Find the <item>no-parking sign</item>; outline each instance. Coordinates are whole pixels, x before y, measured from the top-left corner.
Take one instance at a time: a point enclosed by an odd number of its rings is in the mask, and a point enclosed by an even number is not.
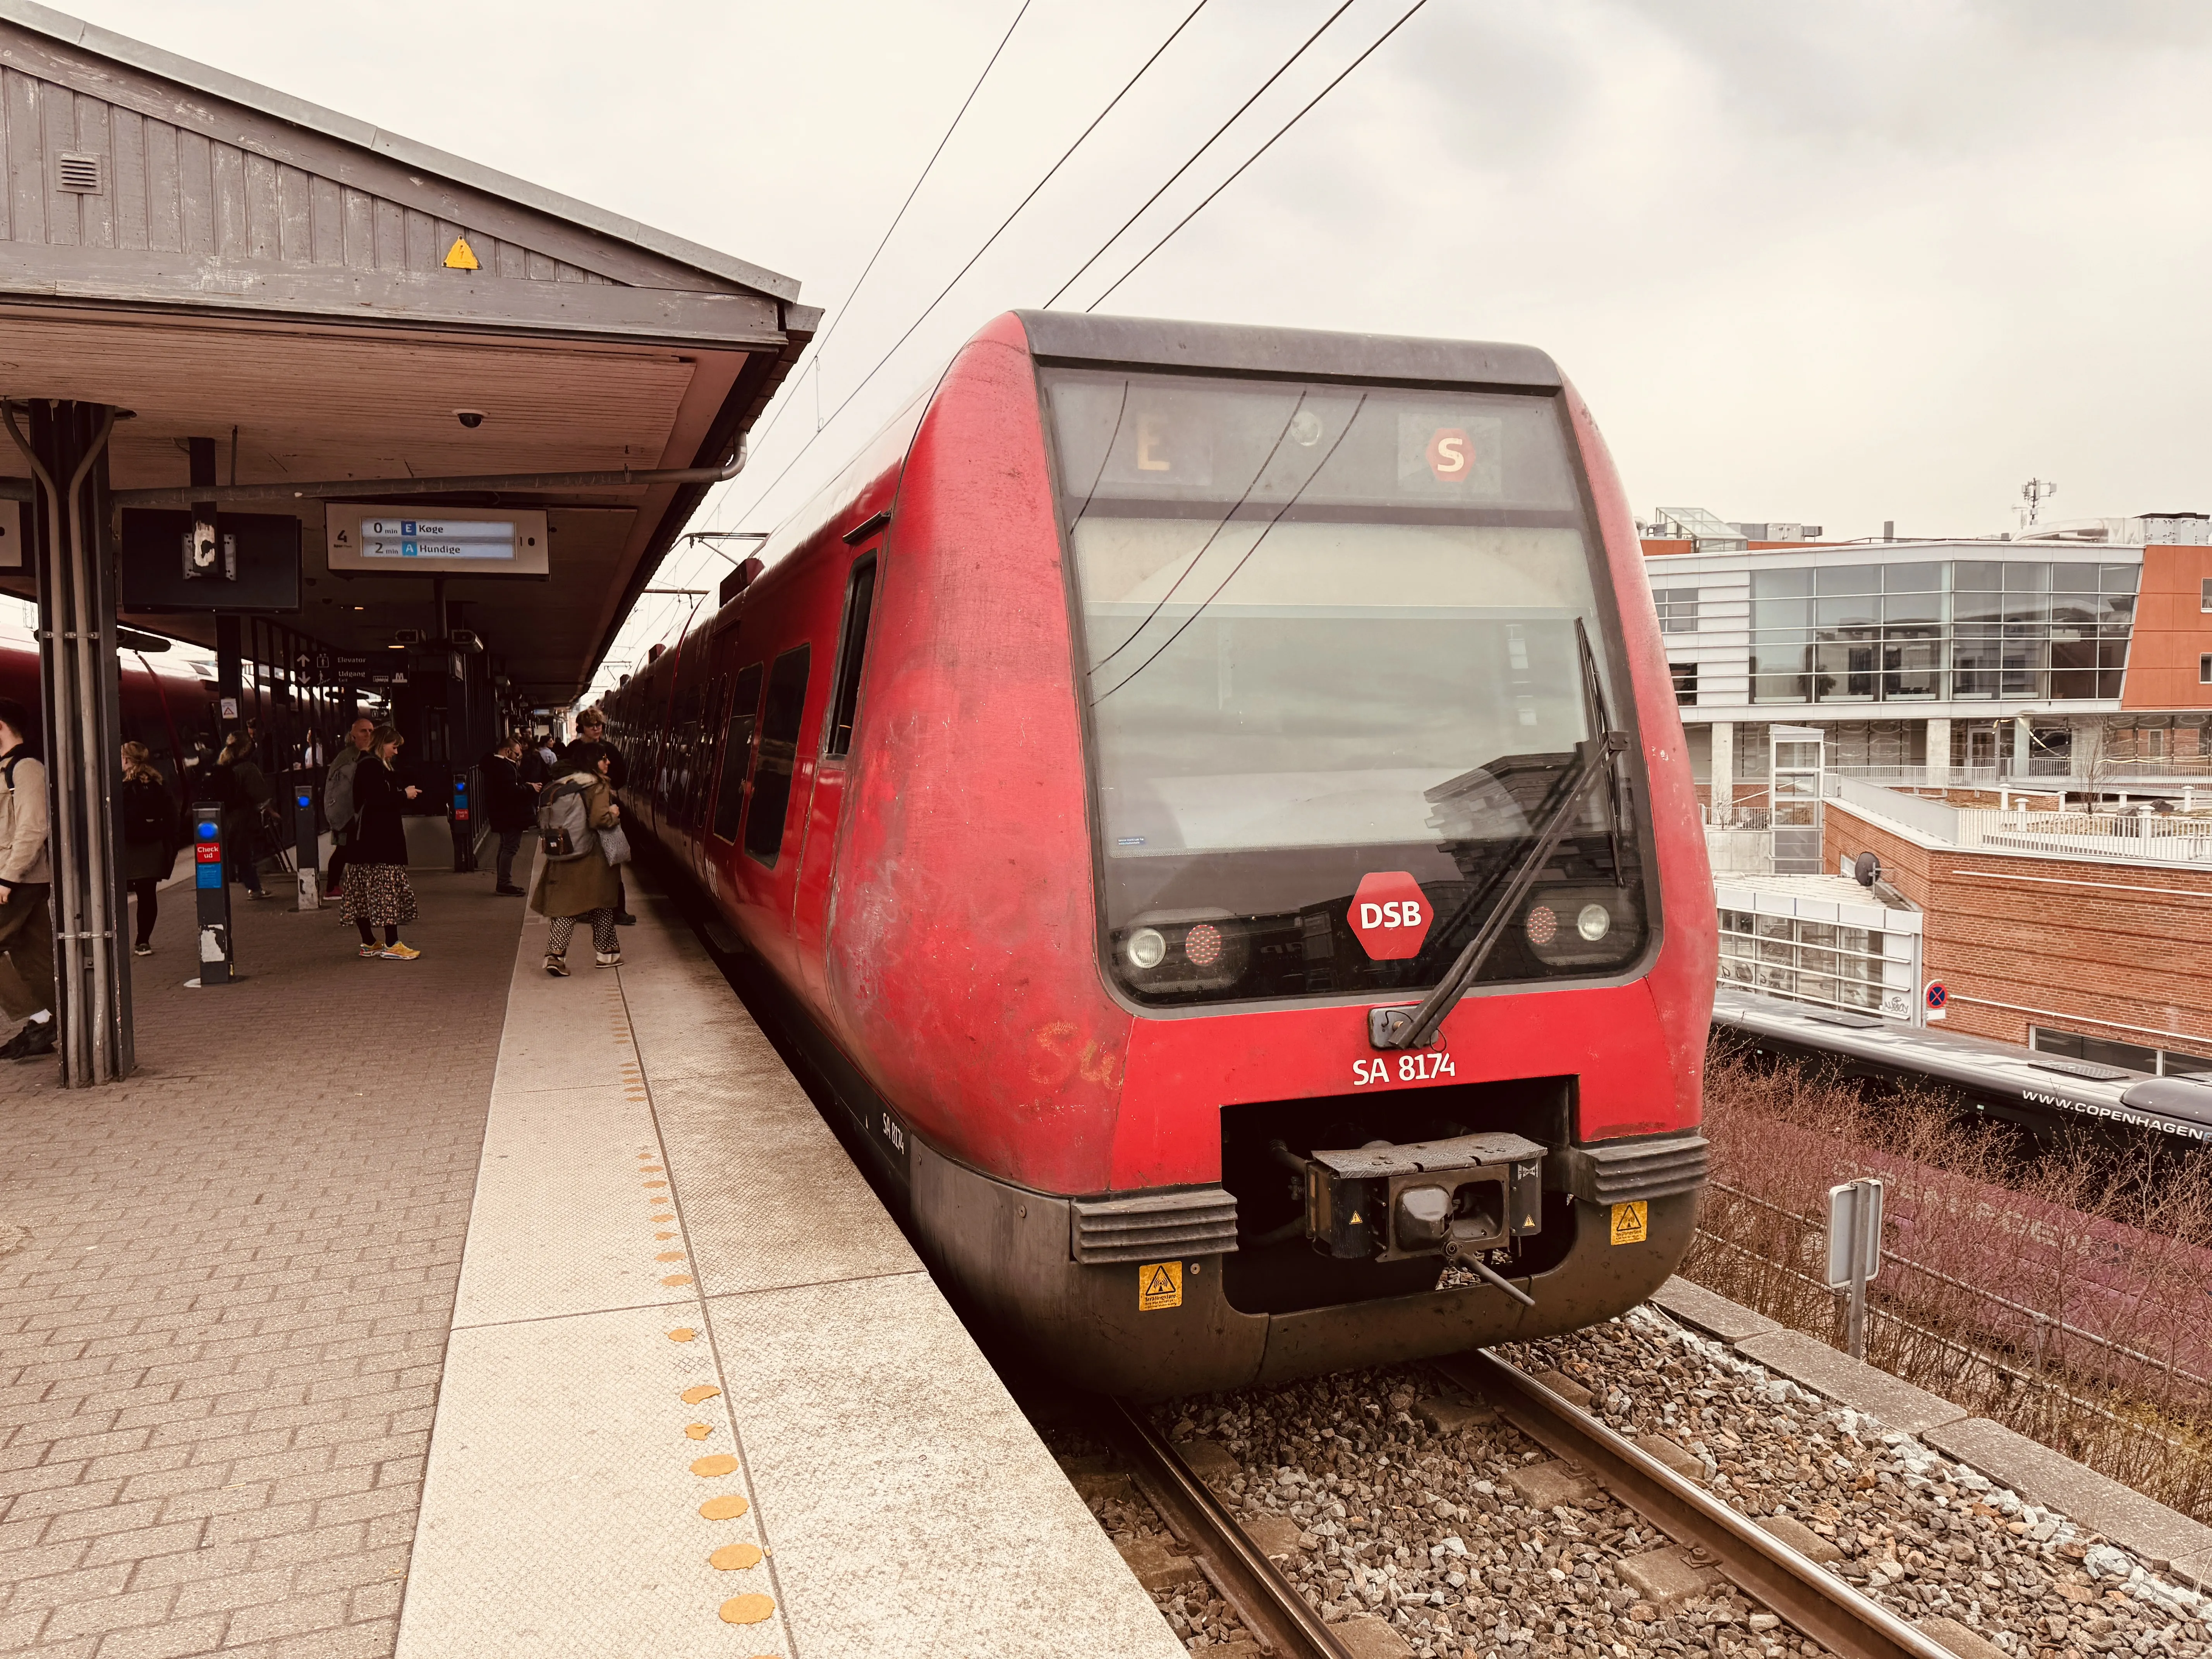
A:
[[[1929,981],[1925,988],[1924,999],[1928,1019],[1933,1021],[1944,1019],[1947,1016],[1948,989],[1941,981]]]

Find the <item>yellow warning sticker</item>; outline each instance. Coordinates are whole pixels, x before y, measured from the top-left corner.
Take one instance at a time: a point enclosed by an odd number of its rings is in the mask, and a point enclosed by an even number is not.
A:
[[[480,262],[465,238],[457,238],[445,255],[442,264],[450,269],[472,270],[480,269]]]
[[[1146,1311],[1180,1307],[1182,1298],[1182,1263],[1179,1261],[1140,1265],[1138,1271],[1139,1310]]]
[[[1647,1201],[1638,1200],[1613,1204],[1611,1207],[1610,1241],[1614,1246],[1646,1242],[1648,1230]]]

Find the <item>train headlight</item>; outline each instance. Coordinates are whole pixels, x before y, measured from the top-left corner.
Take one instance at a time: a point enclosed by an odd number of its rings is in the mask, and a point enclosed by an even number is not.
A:
[[[1524,928],[1530,943],[1540,947],[1551,944],[1558,933],[1558,919],[1555,912],[1548,906],[1540,904],[1530,910],[1524,920]]]
[[[1583,906],[1577,917],[1577,930],[1583,940],[1594,944],[1603,939],[1612,927],[1612,915],[1605,906],[1593,902]]]
[[[1601,970],[1626,963],[1642,950],[1646,938],[1640,889],[1633,882],[1626,886],[1563,885],[1539,890],[1522,916],[1519,933],[1534,961],[1548,970]]]
[[[1158,967],[1165,958],[1167,947],[1164,937],[1156,929],[1146,927],[1134,931],[1126,941],[1125,951],[1131,963],[1139,969],[1149,970]]]

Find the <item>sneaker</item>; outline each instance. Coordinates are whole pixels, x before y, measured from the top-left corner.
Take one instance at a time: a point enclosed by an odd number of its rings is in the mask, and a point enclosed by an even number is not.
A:
[[[601,969],[617,968],[623,965],[623,958],[619,951],[610,953],[595,953],[596,965]]]
[[[625,927],[636,925],[638,919],[635,915],[624,911],[618,914],[616,918],[617,925]]]
[[[570,972],[563,955],[549,952],[545,957],[543,963],[545,973],[553,976],[568,976]]]
[[[384,953],[383,947],[374,944],[359,945],[357,954],[361,958],[368,959],[380,958]]]
[[[9,1048],[15,1050],[9,1057],[20,1062],[52,1055],[57,1051],[58,1021],[50,1018],[47,1021],[29,1023],[18,1036],[24,1040],[22,1048],[15,1048],[12,1042]]]
[[[4,1044],[0,1044],[0,1060],[13,1060],[21,1056],[29,1044],[35,1028],[33,1024],[27,1021]]]
[[[383,949],[380,953],[383,959],[410,961],[418,958],[422,953],[402,940]]]
[[[134,944],[132,952],[135,957],[149,957],[155,952],[150,944],[143,941]]]
[[[526,890],[512,884],[496,885],[493,890],[495,896],[526,896]]]

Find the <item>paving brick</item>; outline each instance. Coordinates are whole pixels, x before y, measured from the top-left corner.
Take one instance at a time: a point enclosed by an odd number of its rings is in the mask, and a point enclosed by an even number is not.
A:
[[[164,1525],[143,1527],[102,1535],[91,1540],[83,1558],[86,1565],[94,1565],[111,1561],[132,1561],[198,1548],[206,1523],[196,1519]]]
[[[233,1617],[225,1639],[233,1645],[274,1638],[292,1637],[342,1624],[345,1620],[348,1598],[343,1592],[329,1592],[312,1596],[290,1599],[243,1609]]]
[[[228,1613],[211,1613],[195,1618],[172,1619],[149,1629],[113,1632],[102,1638],[96,1650],[98,1659],[183,1659],[186,1656],[211,1652],[220,1647],[228,1620]]]
[[[381,1559],[381,1553],[370,1550],[365,1540],[369,1523],[357,1521],[308,1530],[293,1529],[254,1541],[252,1559],[255,1566],[310,1563],[339,1557],[378,1555]]]
[[[165,1586],[58,1607],[49,1618],[41,1637],[46,1640],[144,1626],[164,1619],[176,1591]]]
[[[180,1585],[248,1571],[252,1565],[252,1545],[243,1542],[205,1545],[191,1551],[150,1558],[139,1563],[131,1578],[131,1588],[135,1589],[166,1585]]]
[[[86,1561],[88,1547],[84,1540],[68,1540],[0,1553],[0,1587],[70,1571]],[[9,1597],[9,1606],[23,1605]],[[40,1601],[37,1605],[52,1605]]]
[[[213,1577],[180,1586],[173,1610],[179,1615],[220,1610],[227,1611],[284,1600],[291,1594],[292,1570],[288,1565]]]
[[[12,1585],[8,1605],[12,1611],[40,1607],[58,1608],[116,1595],[126,1587],[131,1570],[128,1563],[58,1572]]]

